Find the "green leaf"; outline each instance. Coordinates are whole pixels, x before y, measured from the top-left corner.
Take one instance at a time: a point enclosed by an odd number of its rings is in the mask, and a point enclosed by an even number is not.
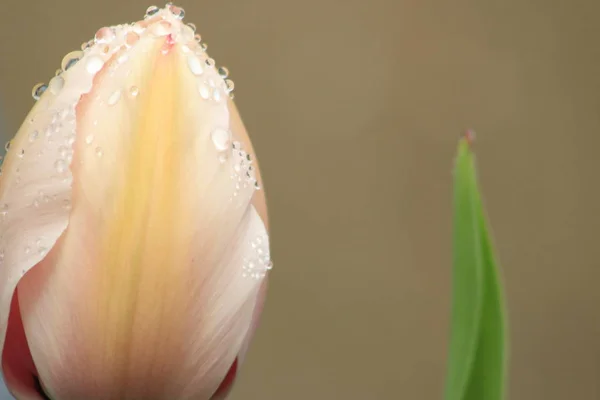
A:
[[[506,327],[502,288],[477,184],[474,160],[470,140],[467,136],[460,141],[455,167],[454,192],[453,273],[453,293],[451,331],[448,368],[445,395],[445,400],[502,400],[504,396],[506,373]]]

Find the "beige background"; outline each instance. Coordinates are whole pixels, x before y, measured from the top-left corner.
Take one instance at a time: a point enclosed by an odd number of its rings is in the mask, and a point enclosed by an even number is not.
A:
[[[478,1],[406,0],[244,0],[200,1],[182,0],[189,21],[195,22],[218,63],[229,66],[236,84],[237,102],[257,149],[268,190],[275,266],[263,322],[233,396],[234,400],[359,399],[440,399],[443,386],[450,293],[451,169],[457,139],[465,128],[474,128],[482,184],[507,285],[511,323],[510,400],[600,399],[600,275],[598,154],[600,143],[600,3],[594,1],[553,2],[533,0]],[[33,103],[29,92],[34,83],[50,78],[64,56],[104,25],[128,22],[141,17],[149,4],[143,1],[18,1],[0,0],[0,94],[7,131],[13,133]]]

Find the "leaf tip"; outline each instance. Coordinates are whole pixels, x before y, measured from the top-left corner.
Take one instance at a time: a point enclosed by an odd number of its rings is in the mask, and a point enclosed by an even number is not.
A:
[[[465,132],[464,137],[464,139],[469,146],[470,147],[472,146],[475,140],[476,136],[476,134],[474,130],[473,129],[469,129]]]

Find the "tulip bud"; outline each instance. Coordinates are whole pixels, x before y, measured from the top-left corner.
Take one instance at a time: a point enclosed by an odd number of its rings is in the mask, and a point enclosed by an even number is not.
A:
[[[251,145],[231,98],[232,85],[225,68],[217,68],[194,31],[196,27],[182,23],[183,9],[168,4],[165,8],[150,7],[143,21],[101,29],[78,51],[67,54],[58,73],[45,85],[36,85],[33,95],[38,100],[10,145],[0,177],[0,331],[3,371],[8,388],[18,399],[39,399],[46,395],[53,399],[212,399],[226,396],[261,311],[267,274],[271,267],[264,200]]]

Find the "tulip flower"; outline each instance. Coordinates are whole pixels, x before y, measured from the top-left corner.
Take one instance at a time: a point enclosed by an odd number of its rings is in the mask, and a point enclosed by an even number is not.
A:
[[[264,198],[249,139],[231,98],[232,85],[225,68],[217,68],[192,24],[183,24],[183,10],[170,4],[164,8],[150,7],[144,19],[136,23],[102,28],[80,51],[69,53],[50,83],[33,88],[37,102],[11,143],[0,177],[0,330],[3,372],[8,389],[19,399],[87,400],[94,399],[213,399],[225,398],[246,350],[262,307],[270,261]]]

